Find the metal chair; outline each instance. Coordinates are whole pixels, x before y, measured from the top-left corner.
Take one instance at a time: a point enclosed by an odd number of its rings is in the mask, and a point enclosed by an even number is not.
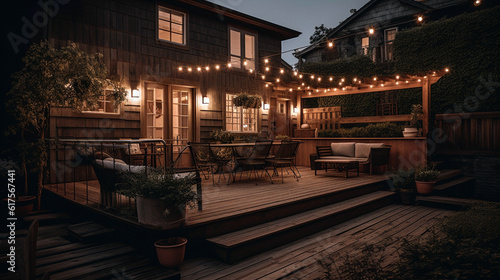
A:
[[[268,158],[269,152],[272,146],[273,140],[258,140],[253,147],[251,154],[246,158],[237,160],[238,167],[238,171],[241,171],[240,180],[244,171],[251,171],[249,177],[250,179],[253,172],[255,175],[255,179],[257,179],[258,175],[257,171],[262,170],[266,172],[270,179],[273,184],[272,178],[268,171],[266,167],[268,166],[266,160]]]
[[[277,169],[281,168],[282,182],[283,184],[283,168],[289,168],[293,172],[294,176],[298,181],[301,176],[299,171],[295,163],[295,159],[298,148],[300,141],[282,141],[282,142],[274,158],[266,159],[267,165],[274,167],[274,174],[278,174]]]

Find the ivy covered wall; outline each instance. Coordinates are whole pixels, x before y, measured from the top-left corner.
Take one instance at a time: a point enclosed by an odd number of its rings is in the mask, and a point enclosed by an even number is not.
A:
[[[356,56],[325,63],[314,63],[304,64],[300,71],[327,76],[346,77],[346,82],[355,77],[367,77],[400,74],[422,74],[434,70],[441,70],[448,66],[452,70],[431,87],[431,113],[500,111],[500,95],[498,91],[500,80],[500,6],[459,16],[448,19],[424,24],[420,27],[416,27],[398,32],[394,43],[395,65],[385,64],[374,64],[367,56]],[[378,93],[366,93],[350,95],[313,98],[305,99],[303,104],[305,108],[342,106],[342,117],[376,116],[376,104],[378,100]],[[399,114],[410,114],[411,104],[421,104],[421,89],[397,90]],[[319,83],[314,86],[326,86]]]
[[[451,71],[432,86],[432,113],[459,112],[483,112],[500,110],[500,96],[498,92],[500,80],[500,6],[497,7],[454,17],[450,19],[429,23],[419,27],[406,30],[398,33],[394,43],[395,71],[399,73],[416,74],[431,70],[436,70],[449,67]]]

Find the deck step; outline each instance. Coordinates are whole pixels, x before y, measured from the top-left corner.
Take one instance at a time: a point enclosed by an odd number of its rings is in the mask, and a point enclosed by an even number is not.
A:
[[[451,209],[462,209],[473,203],[478,202],[479,200],[460,198],[453,197],[437,196],[420,196],[416,198],[419,205],[433,206],[435,207]]]
[[[228,263],[232,263],[270,249],[293,241],[374,210],[393,203],[394,192],[382,191],[377,191],[372,193],[353,198],[330,205],[297,214],[237,231],[207,239],[208,242],[211,246],[216,257]]]
[[[472,177],[468,177],[464,176],[454,180],[446,182],[446,183],[436,185],[434,188],[434,190],[438,192],[442,192],[458,186],[464,184],[470,183],[474,181],[474,178]]]
[[[74,225],[68,226],[68,232],[71,237],[75,238],[79,241],[83,243],[94,242],[100,242],[109,240],[115,232],[115,230],[107,227],[101,224],[93,222],[84,222]]]
[[[439,183],[441,182],[445,182],[451,179],[461,176],[463,172],[460,170],[452,169],[449,169],[445,170],[441,170],[439,175],[436,181]]]
[[[70,214],[58,212],[60,213],[42,212],[44,213],[39,213],[28,215],[23,217],[24,223],[25,221],[28,225],[32,223],[35,219],[39,219],[40,226],[50,225],[69,221],[71,218]]]

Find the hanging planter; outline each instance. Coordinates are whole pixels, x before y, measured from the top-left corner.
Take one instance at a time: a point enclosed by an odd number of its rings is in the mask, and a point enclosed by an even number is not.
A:
[[[238,107],[251,108],[261,108],[262,104],[262,100],[260,96],[247,94],[248,93],[240,93],[234,97],[233,102],[234,106]]]

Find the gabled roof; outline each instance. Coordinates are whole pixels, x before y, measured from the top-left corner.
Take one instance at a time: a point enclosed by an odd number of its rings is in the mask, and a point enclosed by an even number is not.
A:
[[[352,22],[360,16],[366,11],[368,10],[376,3],[384,0],[371,0],[345,20],[336,27],[329,33],[326,36],[326,38],[331,38],[340,31],[347,25]],[[424,11],[429,11],[434,9],[429,6],[413,0],[397,0],[403,4],[409,5]],[[315,43],[298,52],[293,54],[297,57],[309,52],[317,48],[319,46]]]
[[[222,16],[234,19],[245,22],[252,25],[275,32],[279,34],[281,39],[284,40],[294,38],[300,35],[301,32],[279,25],[233,10],[205,0],[178,0],[190,5],[214,12]]]

